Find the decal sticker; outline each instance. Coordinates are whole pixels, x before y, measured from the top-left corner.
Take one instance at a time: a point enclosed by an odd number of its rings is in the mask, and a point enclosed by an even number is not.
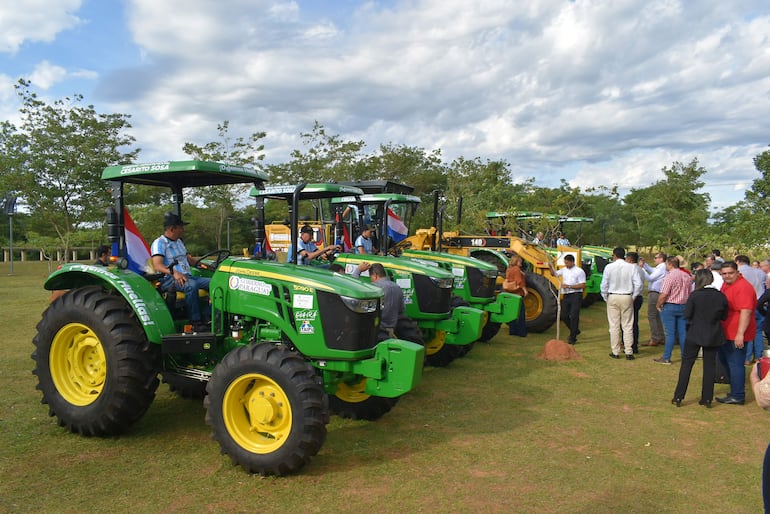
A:
[[[295,320],[308,320],[312,321],[316,319],[317,315],[317,310],[307,310],[303,311],[299,311],[295,312]]]
[[[298,309],[313,309],[313,296],[311,295],[299,294],[295,294],[293,298],[293,308]]]
[[[263,295],[270,295],[272,292],[272,287],[268,284],[262,281],[235,276],[231,276],[229,279],[229,285],[230,289]]]
[[[409,289],[411,286],[411,280],[408,278],[400,278],[396,280],[396,284],[403,289]]]
[[[300,334],[314,334],[314,328],[310,321],[304,320],[306,321],[303,321],[299,329]]]
[[[465,273],[465,269],[462,267],[453,267],[452,270],[452,274],[457,277],[463,277]]]

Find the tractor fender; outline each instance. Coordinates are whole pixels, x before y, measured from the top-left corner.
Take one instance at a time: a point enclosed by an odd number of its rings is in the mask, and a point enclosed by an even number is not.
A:
[[[134,312],[142,325],[149,341],[160,344],[162,335],[175,332],[174,322],[166,304],[151,282],[131,271],[77,263],[70,263],[53,272],[44,283],[44,288],[48,290],[65,290],[78,288],[91,285],[98,285],[115,292],[123,297]]]

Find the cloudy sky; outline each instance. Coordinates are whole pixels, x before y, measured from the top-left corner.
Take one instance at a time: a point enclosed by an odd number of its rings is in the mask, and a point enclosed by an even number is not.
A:
[[[770,145],[770,4],[765,0],[516,0],[372,0],[5,0],[0,3],[0,119],[17,120],[19,105],[12,86],[21,76],[30,79],[39,95],[50,101],[79,93],[100,112],[130,114],[142,161],[183,158],[182,145],[187,141],[202,144],[216,139],[216,124],[228,119],[234,137],[266,130],[267,162],[283,162],[317,119],[331,134],[366,142],[369,153],[384,142],[440,150],[446,162],[458,157],[508,160],[516,181],[535,176],[537,186],[555,187],[562,178],[580,188],[617,185],[623,193],[662,178],[661,167],[697,158],[708,171],[705,188],[716,210],[738,202],[758,174],[751,160]]]

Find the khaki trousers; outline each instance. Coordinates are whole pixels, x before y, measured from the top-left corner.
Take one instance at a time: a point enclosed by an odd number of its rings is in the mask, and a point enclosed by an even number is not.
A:
[[[634,312],[633,303],[633,297],[630,295],[621,295],[609,294],[607,302],[607,316],[609,324],[610,339],[611,349],[613,354],[618,355],[621,353],[621,339],[623,344],[623,348],[626,355],[632,355],[633,333],[633,316]]]

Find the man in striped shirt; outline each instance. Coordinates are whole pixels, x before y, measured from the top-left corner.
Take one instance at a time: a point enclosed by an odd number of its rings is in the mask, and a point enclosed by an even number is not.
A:
[[[676,257],[668,257],[666,261],[667,274],[663,281],[660,294],[658,298],[657,305],[665,331],[665,344],[663,357],[653,360],[658,363],[670,365],[674,345],[678,338],[680,348],[683,352],[686,332],[686,321],[683,316],[686,304],[693,286],[690,274],[684,270],[680,269],[680,260]]]

